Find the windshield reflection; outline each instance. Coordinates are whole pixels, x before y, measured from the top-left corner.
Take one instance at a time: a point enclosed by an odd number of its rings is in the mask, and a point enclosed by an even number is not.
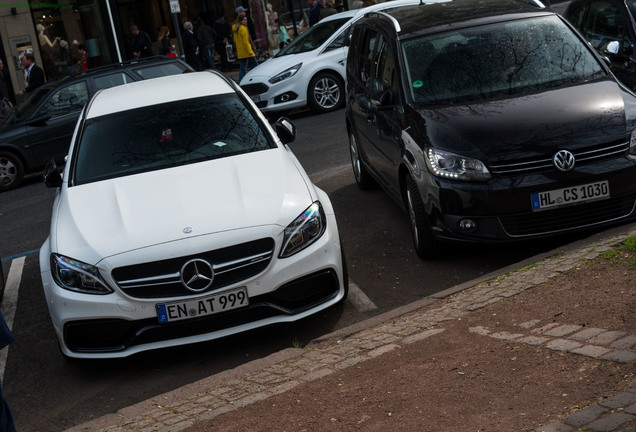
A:
[[[568,85],[604,76],[605,71],[591,52],[557,17],[551,16],[489,25],[438,34],[405,41],[402,46],[410,92],[415,103],[426,104],[445,104],[487,99],[502,95],[516,94]]]

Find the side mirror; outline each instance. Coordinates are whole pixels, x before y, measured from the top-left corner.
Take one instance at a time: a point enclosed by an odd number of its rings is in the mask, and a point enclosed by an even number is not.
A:
[[[605,48],[605,51],[610,54],[617,55],[620,51],[620,42],[618,41],[610,41]]]
[[[43,179],[46,186],[50,188],[57,188],[61,186],[63,182],[62,177],[54,160],[50,160],[46,165],[43,174]]]
[[[381,110],[389,110],[393,108],[393,104],[391,102],[391,94],[389,90],[384,90],[374,94],[371,102],[376,109]]]
[[[30,126],[45,126],[47,121],[52,117],[49,115],[43,115],[29,120],[27,124]]]
[[[283,144],[288,144],[294,141],[296,137],[296,129],[294,125],[289,118],[285,117],[281,117],[276,122],[274,126],[277,134]]]

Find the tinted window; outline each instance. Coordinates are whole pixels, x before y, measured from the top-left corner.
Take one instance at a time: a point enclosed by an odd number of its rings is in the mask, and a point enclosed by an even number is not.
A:
[[[47,96],[51,89],[47,87],[40,87],[28,95],[28,97],[13,109],[5,121],[8,124],[14,124],[28,117],[38,104],[42,100]]]
[[[110,178],[189,164],[267,149],[274,147],[255,119],[242,102],[234,94],[179,101],[127,111],[86,120],[75,158],[74,183],[79,184]]]
[[[606,1],[597,1],[591,3],[588,18],[582,30],[585,36],[596,49],[603,49],[610,41],[620,41],[629,40],[629,25],[626,10],[622,4]]]
[[[96,90],[113,87],[133,82],[135,81],[132,78],[126,74],[122,72],[118,72],[116,73],[107,75],[94,78],[93,83]]]
[[[577,3],[572,3],[568,8],[565,16],[567,20],[571,23],[579,30],[581,30],[583,25],[583,21],[585,14],[586,6],[587,2],[579,2]]]
[[[141,76],[142,78],[147,79],[155,78],[165,76],[175,75],[183,73],[186,68],[183,64],[176,62],[166,63],[146,67],[142,67],[134,69],[134,72]]]
[[[87,86],[85,81],[82,81],[63,87],[51,92],[51,96],[45,103],[40,111],[40,114],[49,115],[53,118],[81,111],[88,100],[88,95]]]
[[[319,47],[323,44],[343,26],[351,18],[342,18],[333,20],[321,22],[310,28],[298,36],[289,44],[278,53],[275,57],[279,57],[284,55],[301,53],[311,51]]]
[[[438,34],[406,41],[402,44],[407,76],[407,85],[415,103],[432,104],[487,99],[495,96],[543,90],[567,84],[572,84],[606,75],[604,70],[588,48],[557,16],[539,18],[500,23]]]

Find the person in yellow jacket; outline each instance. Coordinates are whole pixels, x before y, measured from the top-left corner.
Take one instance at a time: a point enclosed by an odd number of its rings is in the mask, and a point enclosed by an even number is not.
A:
[[[247,16],[242,16],[237,24],[233,25],[233,36],[236,47],[236,54],[240,65],[239,84],[247,72],[247,68],[253,69],[258,66],[255,54],[255,48],[248,31],[247,25],[248,21]]]

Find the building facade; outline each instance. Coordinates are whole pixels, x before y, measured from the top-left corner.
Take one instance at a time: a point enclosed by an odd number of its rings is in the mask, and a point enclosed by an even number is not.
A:
[[[159,54],[158,34],[160,26],[168,26],[173,44],[179,48],[179,35],[185,21],[197,22],[199,17],[205,17],[208,23],[222,15],[231,23],[235,16],[235,9],[239,6],[247,7],[250,20],[250,32],[261,55],[266,57],[278,48],[277,28],[273,21],[280,16],[284,20],[292,35],[298,32],[306,21],[310,0],[44,0],[0,0],[0,56],[8,72],[13,94],[17,94],[24,86],[24,73],[21,67],[21,57],[27,53],[34,53],[37,64],[44,68],[48,81],[76,71],[81,57],[77,49],[83,45],[89,54],[89,64],[94,67],[132,59],[130,44],[130,25],[135,24],[140,29],[147,32],[154,43],[154,53]]]

